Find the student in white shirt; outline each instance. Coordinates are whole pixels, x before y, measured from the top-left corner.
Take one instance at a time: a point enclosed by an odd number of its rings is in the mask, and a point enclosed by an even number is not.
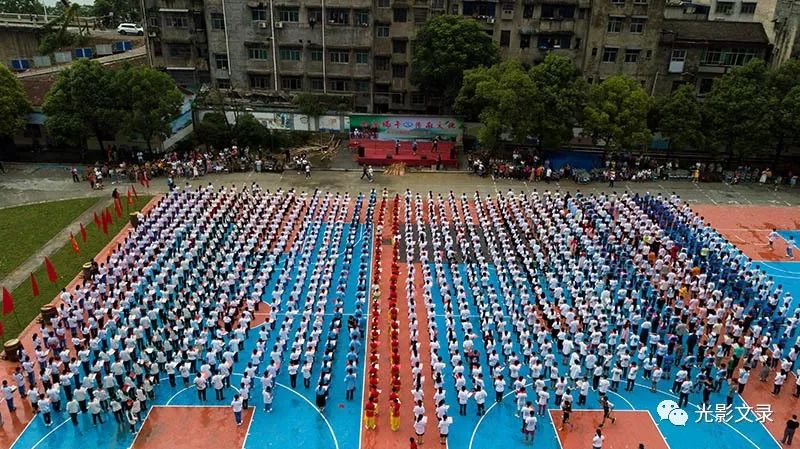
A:
[[[453,421],[452,417],[448,417],[446,414],[441,417],[443,418],[439,420],[438,425],[440,436],[440,443],[444,445],[447,441],[447,439],[449,432],[449,426]]]
[[[231,407],[234,414],[235,419],[237,426],[242,426],[242,418],[243,402],[239,394],[236,394],[233,399],[231,403]]]

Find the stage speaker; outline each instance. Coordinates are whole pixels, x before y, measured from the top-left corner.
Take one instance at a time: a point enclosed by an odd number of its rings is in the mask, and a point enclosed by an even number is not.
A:
[[[358,147],[358,156],[363,158],[365,155],[365,148],[363,145]]]

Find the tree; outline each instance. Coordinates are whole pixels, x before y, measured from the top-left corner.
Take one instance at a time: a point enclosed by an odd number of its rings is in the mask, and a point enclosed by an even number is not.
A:
[[[245,113],[237,117],[237,121],[234,127],[234,134],[237,144],[243,147],[248,147],[253,150],[269,143],[269,133],[265,127],[250,113]]]
[[[114,26],[115,23],[127,21],[138,22],[140,19],[140,15],[137,2],[129,0],[94,0],[92,8],[94,17],[102,18],[105,26]]]
[[[99,63],[85,59],[79,59],[60,73],[43,100],[43,111],[46,116],[45,126],[50,134],[58,140],[80,146],[85,151],[86,141],[91,135],[95,135],[100,148],[104,148],[104,136],[114,136],[119,126],[121,115],[114,100],[112,74]]]
[[[0,136],[13,136],[15,133],[24,129],[26,123],[25,116],[31,109],[22,85],[15,75],[6,67],[0,64]]]
[[[584,135],[590,136],[596,141],[600,140],[604,141],[606,150],[613,152],[634,147],[645,145],[650,141],[651,133],[647,126],[647,120],[648,112],[651,106],[651,99],[636,81],[624,75],[617,75],[606,79],[601,83],[591,87],[587,104],[584,109],[583,114]]]
[[[458,94],[462,84],[463,75],[466,70],[482,66],[489,67],[499,61],[499,47],[475,20],[453,15],[439,15],[429,20],[418,34],[414,49],[412,63],[412,81],[423,91],[429,94],[434,93],[443,97],[443,104],[451,104]]]
[[[716,80],[704,103],[704,113],[708,117],[710,126],[709,133],[715,143],[724,149],[729,163],[736,157],[756,154],[771,142],[770,133],[772,122],[770,90],[767,86],[767,69],[762,61],[753,59],[747,64],[736,69]]]
[[[195,137],[198,142],[208,145],[216,149],[224,148],[230,145],[232,135],[231,128],[224,114],[217,112],[209,112],[204,115],[202,119],[195,127]]]
[[[330,109],[331,100],[324,95],[319,95],[308,93],[302,93],[295,96],[293,102],[298,107],[298,112],[309,117],[314,119],[315,123],[314,128],[318,129],[318,117],[326,112]]]
[[[770,109],[772,112],[771,131],[775,144],[774,157],[776,164],[787,146],[797,141],[797,137],[800,132],[800,61],[793,59],[786,62],[768,74],[768,84],[770,89],[771,101]]]
[[[536,100],[538,93],[532,79],[520,62],[512,59],[488,68],[482,67],[470,70],[465,76],[469,81],[465,91],[460,93],[455,103],[458,110],[480,104],[479,120],[483,126],[477,135],[483,146],[496,149],[503,139],[518,143],[525,141],[532,132],[533,117],[541,106]]]
[[[171,122],[179,113],[183,98],[171,77],[165,73],[146,66],[127,66],[115,72],[113,78],[116,101],[123,115],[122,130],[131,136],[140,135],[147,141],[147,149],[151,151],[151,142],[156,136],[169,134],[171,130],[170,126]]]
[[[658,115],[658,127],[662,134],[669,139],[669,149],[700,148],[705,140],[702,130],[703,120],[702,109],[693,86],[687,84],[680,87],[669,96],[660,99],[657,105]]]
[[[7,13],[32,14],[44,14],[45,7],[39,0],[0,0],[0,11]]]
[[[533,67],[530,71],[531,76],[538,92],[537,104],[541,105],[535,109],[539,112],[534,117],[533,129],[541,147],[550,148],[558,148],[573,137],[573,128],[585,104],[588,85],[570,58],[550,53],[543,62]]]

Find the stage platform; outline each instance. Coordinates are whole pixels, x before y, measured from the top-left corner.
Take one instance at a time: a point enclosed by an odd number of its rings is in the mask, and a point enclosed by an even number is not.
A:
[[[416,154],[413,150],[411,141],[401,141],[399,151],[395,149],[395,142],[383,140],[369,140],[351,139],[348,146],[357,152],[357,162],[361,165],[386,166],[398,162],[402,162],[409,166],[422,166],[426,167],[435,166],[440,156],[442,167],[458,167],[458,162],[455,152],[455,145],[451,142],[438,142],[437,152],[433,148],[433,141],[418,141]]]

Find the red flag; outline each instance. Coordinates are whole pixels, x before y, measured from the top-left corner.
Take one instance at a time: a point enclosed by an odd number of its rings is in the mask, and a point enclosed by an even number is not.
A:
[[[86,242],[87,238],[87,232],[83,224],[81,222],[80,227],[80,231],[81,237],[83,242]]]
[[[49,258],[45,257],[44,261],[47,273],[48,279],[51,283],[55,283],[56,282],[58,277],[55,268]]]
[[[100,230],[102,225],[101,220],[97,213],[98,212],[94,212],[94,222],[98,230]]]
[[[4,334],[4,327],[2,322],[0,322],[0,336],[3,336]]]
[[[10,313],[14,310],[13,298],[10,292],[3,286],[3,292],[2,307],[3,315],[6,315]]]
[[[32,292],[34,297],[38,297],[40,293],[39,288],[39,286],[33,273],[32,272],[30,276]]]
[[[119,198],[115,198],[114,202],[114,206],[116,214],[118,218],[122,218],[122,210],[121,201]]]
[[[78,255],[80,255],[80,250],[78,246],[78,244],[73,234],[71,232],[70,237],[70,241],[72,248],[73,252],[74,252]]]
[[[113,223],[114,222],[114,218],[109,208],[106,209],[107,220],[109,224]]]
[[[128,189],[127,194],[127,202],[128,206],[132,206],[134,204],[132,196],[132,193],[130,189]]]
[[[106,235],[108,235],[108,227],[109,223],[108,221],[104,219],[102,225],[102,232]]]
[[[135,185],[131,185],[131,187],[133,194],[136,198],[138,198],[138,194],[135,188]]]

